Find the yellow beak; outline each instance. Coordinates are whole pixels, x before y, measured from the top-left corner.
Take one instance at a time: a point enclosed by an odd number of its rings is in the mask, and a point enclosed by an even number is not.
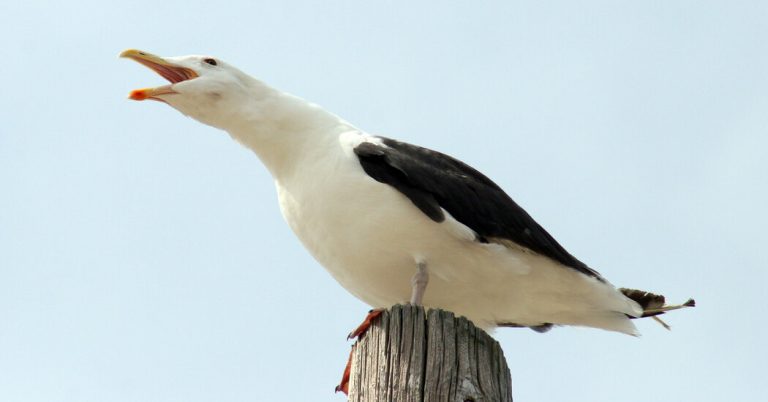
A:
[[[176,93],[173,89],[173,84],[199,77],[197,73],[190,69],[185,67],[179,66],[167,61],[161,57],[153,54],[135,49],[129,49],[122,52],[119,56],[131,59],[140,63],[151,69],[171,82],[172,84],[158,87],[138,89],[131,92],[129,98],[135,100],[141,100],[150,99],[163,101],[157,95],[171,94]]]

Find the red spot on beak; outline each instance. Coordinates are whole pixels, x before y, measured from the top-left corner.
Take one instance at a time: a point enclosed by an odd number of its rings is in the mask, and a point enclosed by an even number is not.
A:
[[[138,89],[130,92],[129,98],[133,100],[141,101],[146,99],[150,96],[147,94],[147,90],[143,89]]]

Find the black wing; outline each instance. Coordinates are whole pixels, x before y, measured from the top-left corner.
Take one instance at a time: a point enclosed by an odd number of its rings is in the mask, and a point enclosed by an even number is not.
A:
[[[481,242],[501,242],[510,241],[554,260],[585,274],[602,280],[599,274],[570,254],[544,229],[497,185],[475,169],[456,159],[444,154],[424,148],[378,136],[385,146],[363,141],[354,151],[366,173],[377,181],[390,185],[408,197],[423,213],[438,223],[445,219],[442,209],[446,210],[454,218],[474,231]]]

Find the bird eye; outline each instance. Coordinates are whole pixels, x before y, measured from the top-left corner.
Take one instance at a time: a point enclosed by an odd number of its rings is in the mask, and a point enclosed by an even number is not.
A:
[[[215,59],[211,58],[207,58],[203,60],[206,63],[210,65],[215,66],[217,65],[217,61]]]

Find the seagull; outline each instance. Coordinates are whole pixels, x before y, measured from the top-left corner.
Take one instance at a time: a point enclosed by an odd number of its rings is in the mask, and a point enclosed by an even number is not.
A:
[[[446,154],[386,137],[369,134],[317,105],[271,87],[216,57],[200,55],[162,57],[132,48],[119,54],[149,67],[170,82],[166,85],[131,91],[129,99],[159,101],[204,124],[226,131],[232,138],[255,153],[273,176],[282,216],[305,247],[342,287],[375,309],[382,309],[402,302],[447,310],[465,316],[481,328],[528,327],[543,333],[554,326],[581,326],[639,335],[631,319],[652,316],[696,304],[692,299],[680,305],[666,305],[663,296],[632,289],[616,288],[599,273],[572,255],[493,181],[470,166]]]

